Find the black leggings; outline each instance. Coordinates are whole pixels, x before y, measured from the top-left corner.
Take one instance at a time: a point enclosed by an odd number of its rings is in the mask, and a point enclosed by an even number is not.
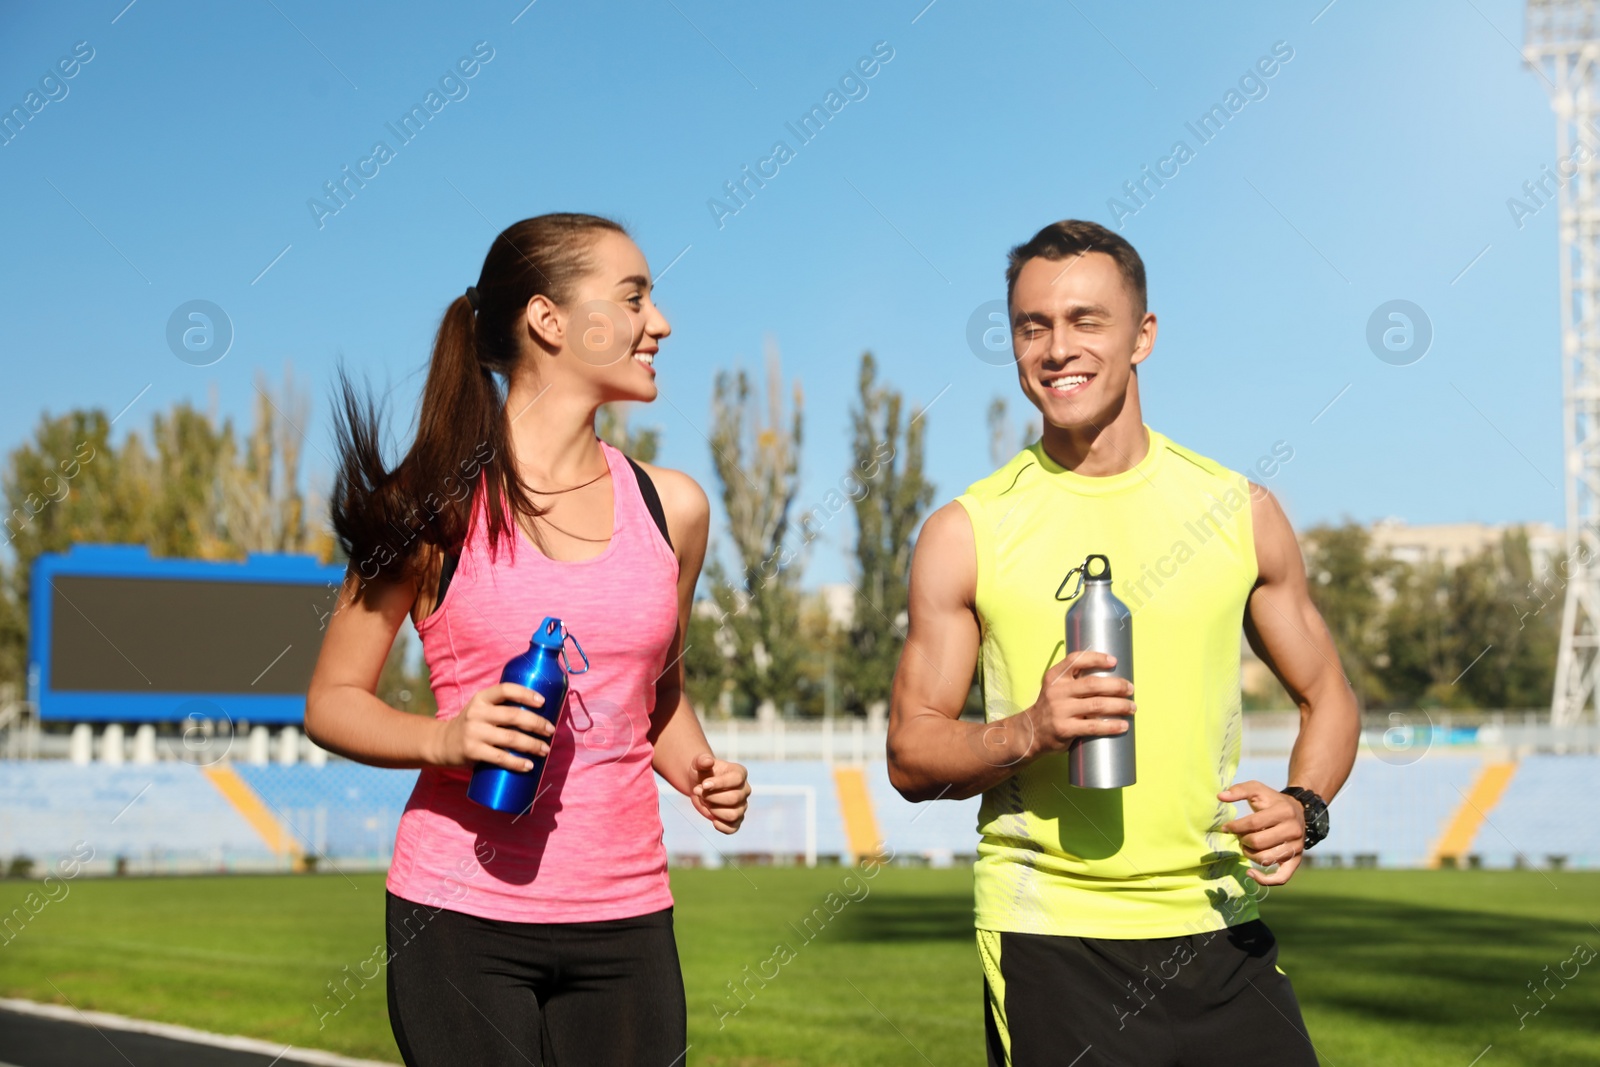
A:
[[[486,1067],[682,1067],[686,1050],[686,1013],[684,989],[673,929],[671,908],[634,918],[580,923],[545,924],[498,921],[417,904],[387,893],[388,993],[390,1020],[397,1044],[407,1067],[471,1064]]]

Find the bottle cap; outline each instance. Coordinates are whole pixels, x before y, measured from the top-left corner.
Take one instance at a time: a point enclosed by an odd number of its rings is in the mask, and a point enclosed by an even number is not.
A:
[[[1111,568],[1108,557],[1103,554],[1089,554],[1083,563],[1076,566],[1067,572],[1054,595],[1057,600],[1072,600],[1078,596],[1085,580],[1100,583],[1109,583],[1111,579]],[[1078,583],[1070,594],[1063,595],[1068,583],[1075,574],[1079,577]],[[1097,560],[1102,568],[1097,573],[1091,568]]]
[[[569,674],[579,674],[587,672],[590,668],[588,659],[577,639],[567,631],[559,618],[546,616],[534,631],[529,647],[539,647],[561,655],[564,666]],[[583,670],[575,669],[564,646],[569,642],[573,645],[583,664]]]
[[[534,632],[531,641],[531,645],[557,651],[562,647],[566,634],[560,619],[556,617],[545,617]]]

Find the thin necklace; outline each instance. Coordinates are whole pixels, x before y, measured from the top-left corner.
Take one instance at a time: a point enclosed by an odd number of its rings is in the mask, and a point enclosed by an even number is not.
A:
[[[573,491],[594,483],[610,473],[609,465],[605,470],[585,482],[566,488],[554,490],[539,490],[529,487],[527,491],[543,495],[557,495]]]
[[[565,535],[574,539],[594,543],[605,541],[609,541],[612,536],[608,534],[606,538],[591,537],[586,537],[572,533],[555,524],[542,515],[535,517],[557,531]]]
[[[530,517],[543,522],[554,530],[574,539],[593,543],[610,540],[610,533],[604,538],[586,537],[573,533],[554,523],[547,518],[545,514],[539,514]],[[550,491],[546,495],[553,495],[570,492],[596,482],[610,473],[609,464],[606,470],[585,482],[565,489]],[[541,492],[536,490],[529,490],[535,492]]]

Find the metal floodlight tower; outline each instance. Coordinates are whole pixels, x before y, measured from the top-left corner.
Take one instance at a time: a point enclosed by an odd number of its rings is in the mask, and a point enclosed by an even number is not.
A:
[[[1552,722],[1557,725],[1577,724],[1597,698],[1597,664],[1600,660],[1600,183],[1600,101],[1597,97],[1600,36],[1596,0],[1528,0],[1524,59],[1545,80],[1556,115],[1560,285],[1566,523],[1566,555],[1557,575],[1567,580],[1552,706]]]

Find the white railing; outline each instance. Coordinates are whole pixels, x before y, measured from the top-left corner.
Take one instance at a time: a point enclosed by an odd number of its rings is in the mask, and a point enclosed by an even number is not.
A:
[[[1511,759],[1535,753],[1600,753],[1600,726],[1589,723],[1558,727],[1550,724],[1548,713],[1408,711],[1368,712],[1362,719],[1362,753],[1389,756],[1420,750],[1468,752],[1489,750]],[[778,720],[769,721],[706,719],[702,725],[713,750],[722,758],[738,761],[812,761],[859,766],[885,759],[886,728],[859,718],[840,718],[832,720]],[[318,765],[331,757],[291,727],[291,745],[279,735],[269,749],[264,727],[246,736],[220,739],[213,748],[190,752],[177,736],[156,736],[142,757],[134,735],[122,740],[129,761],[182,759],[192,762],[280,762],[292,744],[297,757]],[[1251,712],[1245,714],[1241,749],[1243,757],[1288,755],[1300,730],[1297,712]],[[0,759],[64,759],[73,756],[70,734],[56,730],[40,731],[35,723],[29,732],[18,721],[0,735]],[[105,725],[79,726],[79,732],[91,734],[77,755],[84,763],[103,759]]]
[[[1573,753],[1600,752],[1600,726],[1589,724],[1559,727],[1550,725],[1548,713],[1423,711],[1370,712],[1362,718],[1362,752],[1383,755],[1430,749],[1439,751],[1508,750],[1513,757],[1539,752]],[[834,721],[780,720],[764,723],[745,720],[711,720],[704,723],[708,741],[721,757],[738,761],[816,761],[857,765],[885,759],[886,729],[871,729],[863,719],[842,719]],[[1299,732],[1299,718],[1296,712],[1254,712],[1245,714],[1241,749],[1244,756],[1288,755]]]
[[[1428,752],[1493,753],[1500,758],[1519,758],[1536,753],[1578,754],[1600,752],[1600,727],[1590,723],[1554,726],[1547,711],[1454,711],[1410,709],[1366,712],[1362,718],[1361,753],[1404,762]],[[1299,725],[1297,712],[1259,712],[1246,714],[1242,749],[1245,756],[1288,755],[1297,736]]]
[[[766,723],[736,720],[711,720],[704,723],[705,732],[713,750],[723,758],[735,761],[816,761],[857,765],[885,759],[886,731],[884,727],[872,728],[861,718],[809,721],[774,720]]]

